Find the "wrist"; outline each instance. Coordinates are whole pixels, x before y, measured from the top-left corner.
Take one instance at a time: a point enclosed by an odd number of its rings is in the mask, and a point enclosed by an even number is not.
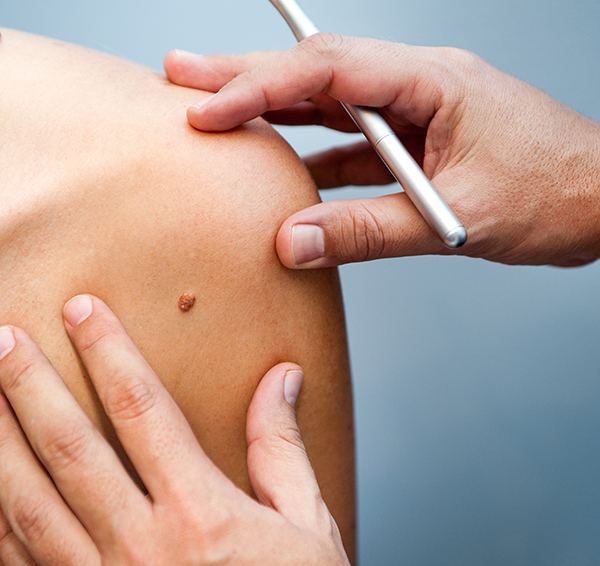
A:
[[[573,143],[573,148],[567,148],[561,161],[561,167],[565,174],[564,200],[565,218],[562,229],[571,235],[570,253],[565,259],[575,265],[587,263],[600,258],[600,124],[578,114],[578,122],[583,126],[575,130],[582,133]]]

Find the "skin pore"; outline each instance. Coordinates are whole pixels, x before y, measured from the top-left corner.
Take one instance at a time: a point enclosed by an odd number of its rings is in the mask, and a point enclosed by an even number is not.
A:
[[[61,312],[66,300],[83,292],[99,296],[111,307],[180,407],[208,456],[242,489],[251,494],[246,471],[245,419],[247,407],[258,383],[269,368],[286,360],[303,366],[305,379],[297,404],[299,426],[324,497],[339,527],[351,560],[354,552],[355,521],[352,401],[340,289],[336,271],[292,272],[281,265],[275,251],[275,236],[285,217],[319,200],[314,186],[298,157],[272,129],[259,120],[224,134],[201,134],[187,124],[185,109],[198,99],[198,92],[175,86],[158,73],[116,58],[52,40],[3,29],[0,44],[0,72],[4,80],[0,95],[0,169],[4,177],[0,189],[0,323],[22,327],[38,343],[89,416],[128,464],[83,368],[65,332]]]

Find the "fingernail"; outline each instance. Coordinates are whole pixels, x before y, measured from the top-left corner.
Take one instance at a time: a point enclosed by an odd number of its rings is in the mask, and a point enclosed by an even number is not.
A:
[[[285,399],[290,405],[295,406],[303,380],[304,375],[301,370],[290,370],[286,372],[284,380],[284,395]]]
[[[211,95],[202,99],[198,102],[193,105],[192,104],[192,108],[200,109],[201,108],[212,99],[215,95]]]
[[[323,230],[319,225],[305,224],[297,224],[292,227],[291,248],[293,261],[296,266],[309,261],[323,257],[325,250],[325,239]]]
[[[173,52],[177,58],[193,58],[202,57],[202,55],[179,49],[174,49]]]
[[[15,344],[15,340],[13,331],[11,327],[4,326],[6,327],[0,327],[0,361],[14,348]]]
[[[72,298],[66,303],[63,310],[64,316],[71,326],[75,327],[76,326],[88,318],[91,314],[93,310],[93,306],[91,298],[87,295],[80,295]]]

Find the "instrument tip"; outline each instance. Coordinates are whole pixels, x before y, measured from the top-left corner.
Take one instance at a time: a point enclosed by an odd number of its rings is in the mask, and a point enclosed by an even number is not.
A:
[[[467,232],[463,226],[458,226],[460,227],[455,228],[450,231],[444,236],[443,241],[445,246],[451,249],[458,249],[466,243],[467,239]]]

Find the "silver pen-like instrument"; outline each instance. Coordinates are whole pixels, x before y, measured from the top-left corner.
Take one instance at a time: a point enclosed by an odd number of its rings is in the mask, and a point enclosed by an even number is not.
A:
[[[429,180],[402,144],[391,128],[383,118],[377,109],[368,107],[342,104],[358,127],[364,134],[422,216],[436,232],[447,247],[453,249],[461,247],[467,241],[467,234],[465,229],[431,184]],[[298,41],[320,32],[294,0],[270,0],[285,19]]]

